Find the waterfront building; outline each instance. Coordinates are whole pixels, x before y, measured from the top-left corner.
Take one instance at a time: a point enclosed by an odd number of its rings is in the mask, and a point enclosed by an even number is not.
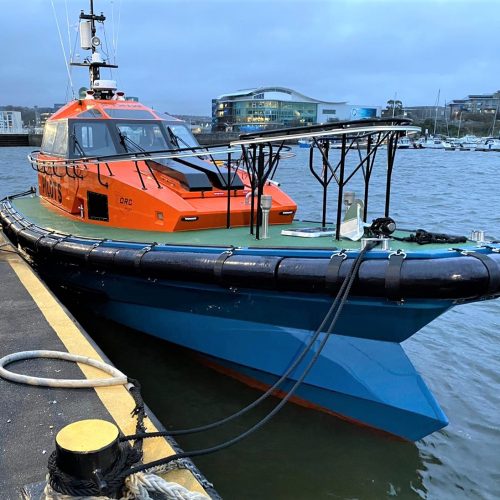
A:
[[[488,114],[492,115],[498,112],[500,105],[500,90],[493,93],[487,94],[472,94],[463,99],[455,99],[449,103],[450,114],[451,120],[459,120],[461,113]]]
[[[283,87],[261,87],[224,94],[212,100],[212,131],[217,132],[221,131],[244,132],[249,132],[272,128],[311,125],[353,119],[371,118],[380,116],[381,107],[371,106],[352,105],[345,102],[331,102],[310,98],[294,90]]]
[[[419,121],[423,121],[429,119],[436,120],[443,120],[447,119],[447,110],[445,106],[427,105],[425,106],[405,106],[403,112],[403,116],[415,120]]]
[[[23,133],[23,123],[21,117],[21,112],[17,111],[0,111],[0,134],[7,134],[9,133],[14,134],[18,134]]]

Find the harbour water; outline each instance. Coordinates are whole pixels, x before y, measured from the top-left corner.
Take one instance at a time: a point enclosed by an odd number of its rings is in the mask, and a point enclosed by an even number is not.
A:
[[[405,442],[290,403],[264,428],[236,446],[212,455],[197,458],[196,463],[223,497],[229,499],[382,499],[386,498],[471,499],[500,499],[500,299],[458,307],[442,316],[404,343],[405,350],[428,384],[450,420],[448,427],[416,443]],[[258,392],[203,365],[197,357],[188,351],[95,317],[82,305],[71,302],[71,310],[116,365],[127,374],[141,381],[145,400],[167,428],[184,428],[207,423],[233,413],[259,396]],[[497,185],[500,178],[500,153],[452,152],[425,150],[403,150],[398,152],[393,178],[392,215],[401,227],[469,235],[471,230],[485,230],[486,235],[500,238],[500,202]],[[307,170],[308,150],[294,148],[296,157],[283,163],[277,177],[283,187],[300,204],[300,218],[317,220],[320,214],[319,187]],[[25,157],[31,148],[2,148],[0,152],[0,197],[25,190],[36,183],[36,175],[29,167]],[[235,436],[256,422],[277,403],[272,399],[253,412],[223,428],[177,439],[185,450],[202,448]],[[384,175],[378,175],[373,185],[372,219],[382,214]]]

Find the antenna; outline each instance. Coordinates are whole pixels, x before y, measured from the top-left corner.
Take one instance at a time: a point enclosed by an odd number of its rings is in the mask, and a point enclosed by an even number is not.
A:
[[[53,0],[51,0],[51,3],[54,16],[59,36],[60,44],[61,42],[61,47],[65,64],[67,70],[69,83],[70,83],[71,89],[73,95],[74,97],[74,90],[73,83],[71,75],[71,72],[68,63],[68,58],[66,57],[66,53],[62,37],[62,35],[57,16]],[[70,50],[70,46],[68,46],[68,51]]]
[[[71,65],[76,66],[84,66],[89,67],[90,83],[91,88],[95,91],[95,98],[100,99],[110,99],[116,87],[116,83],[106,80],[107,81],[100,80],[100,68],[106,67],[109,68],[117,68],[118,66],[104,61],[97,48],[101,45],[101,40],[96,35],[96,22],[104,23],[106,19],[102,12],[98,15],[94,14],[93,0],[90,0],[90,13],[86,15],[82,9],[80,16],[80,40],[81,48],[85,50],[91,50],[91,57],[80,63],[72,62]]]

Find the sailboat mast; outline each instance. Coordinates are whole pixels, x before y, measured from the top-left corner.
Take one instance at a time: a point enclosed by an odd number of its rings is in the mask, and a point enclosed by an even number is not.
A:
[[[436,133],[437,121],[438,113],[438,109],[440,97],[440,90],[439,88],[436,103],[435,114],[434,127],[433,134],[435,137]]]
[[[496,123],[496,120],[499,108],[499,101],[497,101],[497,105],[495,110],[493,122],[492,126],[492,130],[490,135],[493,137],[494,137],[494,131]]]

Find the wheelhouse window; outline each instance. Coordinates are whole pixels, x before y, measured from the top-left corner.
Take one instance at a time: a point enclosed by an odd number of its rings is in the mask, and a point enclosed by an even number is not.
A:
[[[120,119],[124,119],[147,120],[145,119],[153,120],[157,119],[150,111],[141,109],[126,109],[106,107],[105,106],[104,110],[107,115],[111,118]]]
[[[105,122],[89,122],[75,123],[73,127],[73,155],[81,157],[104,156],[113,155],[118,153],[115,145],[113,141],[109,130]]]
[[[41,149],[43,153],[66,156],[68,149],[68,122],[64,120],[62,121],[46,122]]]
[[[197,141],[189,129],[183,124],[165,124],[168,129],[168,137],[174,148],[183,148],[198,147],[199,145]]]
[[[55,154],[64,156],[67,155],[68,149],[68,121],[61,121],[57,123],[57,127],[56,134],[53,146],[53,153]]]
[[[41,148],[42,152],[47,153],[52,153],[57,130],[57,122],[46,122],[44,129],[42,144]]]
[[[79,114],[78,117],[85,118],[103,118],[102,114],[98,109],[94,108],[90,108],[85,111]]]
[[[120,122],[116,124],[119,134],[120,142],[127,152],[156,151],[169,149],[169,148],[159,123],[146,123]]]

